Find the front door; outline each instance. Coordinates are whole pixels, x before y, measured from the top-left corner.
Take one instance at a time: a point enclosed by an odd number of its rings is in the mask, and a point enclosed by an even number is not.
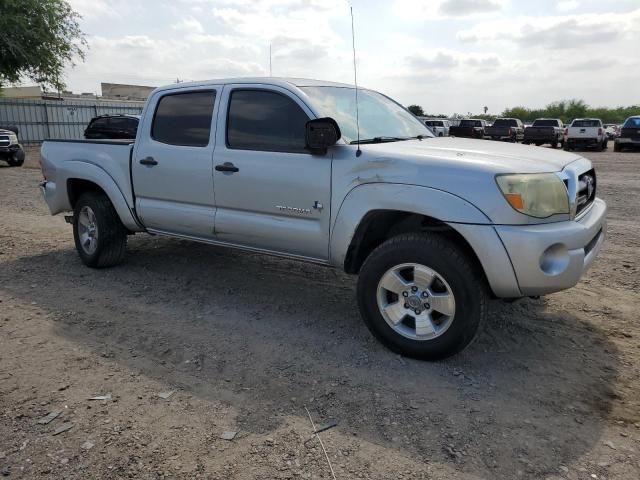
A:
[[[170,90],[157,92],[147,107],[132,157],[132,177],[136,199],[136,212],[148,230],[211,239],[213,235],[215,207],[214,197],[212,156],[215,143],[215,114],[217,103],[217,88],[208,86],[204,88]]]
[[[215,228],[215,239],[224,243],[324,261],[328,259],[330,211],[331,155],[312,155],[305,150],[305,124],[312,116],[312,111],[292,92],[276,86],[227,85],[222,96],[218,124],[217,140],[213,158],[216,209]]]

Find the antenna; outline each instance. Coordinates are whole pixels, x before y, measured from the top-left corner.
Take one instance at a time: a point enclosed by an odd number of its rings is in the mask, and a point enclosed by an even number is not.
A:
[[[272,76],[272,45],[270,42],[269,47],[269,76]]]
[[[356,116],[357,138],[357,146],[356,155],[358,158],[361,154],[360,143],[359,120],[358,88],[357,83],[356,55],[355,46],[354,20],[353,13],[353,8],[350,6],[351,18],[352,42],[353,54],[354,76],[355,93],[356,107]]]

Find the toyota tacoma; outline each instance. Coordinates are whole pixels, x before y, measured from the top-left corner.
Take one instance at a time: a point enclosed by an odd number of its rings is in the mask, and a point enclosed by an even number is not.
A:
[[[110,267],[123,261],[128,234],[146,233],[271,254],[338,268],[358,276],[357,299],[362,318],[376,337],[394,351],[416,358],[437,359],[453,354],[469,344],[486,314],[489,299],[545,295],[574,286],[593,262],[605,239],[607,205],[597,197],[596,175],[590,161],[573,153],[451,137],[435,139],[427,127],[401,105],[374,90],[358,89],[358,103],[352,86],[312,80],[256,78],[183,83],[155,89],[146,102],[135,141],[93,140],[48,140],[42,145],[43,194],[52,215],[67,212],[79,258],[89,267]]]

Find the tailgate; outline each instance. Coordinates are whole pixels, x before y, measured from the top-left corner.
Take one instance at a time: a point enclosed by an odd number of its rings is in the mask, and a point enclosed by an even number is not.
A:
[[[598,127],[569,127],[568,136],[572,138],[594,138],[598,137]]]

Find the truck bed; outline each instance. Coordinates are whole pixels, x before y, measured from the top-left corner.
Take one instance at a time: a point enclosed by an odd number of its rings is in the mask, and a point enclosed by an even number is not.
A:
[[[98,184],[102,182],[112,182],[121,193],[127,208],[134,211],[134,201],[130,170],[130,165],[134,142],[130,140],[68,140],[48,139],[43,142],[41,149],[41,157],[42,169],[45,180],[41,186],[52,214],[73,210],[69,200],[68,190],[69,184],[81,172],[82,178],[91,180]],[[111,199],[114,203],[118,200]]]

